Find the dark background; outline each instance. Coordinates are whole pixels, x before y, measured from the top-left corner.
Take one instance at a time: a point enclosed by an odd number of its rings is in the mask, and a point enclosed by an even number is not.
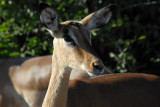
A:
[[[39,17],[38,6],[39,3],[44,2],[50,4],[57,11],[61,21],[69,20],[79,20],[81,19],[90,13],[106,6],[110,4],[117,4],[117,8],[113,14],[112,18],[106,26],[101,29],[96,31],[92,31],[93,36],[92,39],[93,46],[105,64],[107,66],[113,70],[113,72],[142,72],[160,75],[160,1],[144,0],[108,0],[0,0],[0,59],[5,58],[12,57],[41,56],[45,55],[52,54],[53,50],[52,41],[53,39],[40,23]]]

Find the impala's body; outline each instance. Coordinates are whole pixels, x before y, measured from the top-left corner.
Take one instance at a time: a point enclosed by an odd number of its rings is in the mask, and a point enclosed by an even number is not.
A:
[[[69,87],[67,107],[159,107],[160,105],[160,79],[158,76],[145,74],[127,73],[122,73],[120,74],[111,74],[89,79],[74,80],[70,82]]]
[[[91,79],[73,80],[69,82],[69,79],[71,71],[74,68],[86,71],[89,75],[93,76],[101,74],[104,70],[104,66],[102,62],[96,54],[91,45],[90,38],[90,34],[89,30],[96,29],[106,24],[109,20],[112,13],[111,11],[116,5],[111,5],[95,12],[89,15],[80,21],[67,21],[59,24],[58,15],[49,5],[41,3],[40,6],[41,15],[40,16],[41,21],[51,34],[54,38],[54,52],[52,58],[52,71],[48,89],[43,102],[43,107],[104,107],[160,107],[160,77],[158,76],[143,74],[128,73],[122,74],[114,74],[96,77]]]

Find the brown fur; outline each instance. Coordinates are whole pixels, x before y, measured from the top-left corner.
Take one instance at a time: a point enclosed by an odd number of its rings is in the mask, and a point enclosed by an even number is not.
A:
[[[159,76],[144,74],[128,73],[125,73],[121,74],[114,74],[106,75],[90,79],[86,79],[74,80],[70,81],[69,86],[67,107],[160,107],[160,78]]]

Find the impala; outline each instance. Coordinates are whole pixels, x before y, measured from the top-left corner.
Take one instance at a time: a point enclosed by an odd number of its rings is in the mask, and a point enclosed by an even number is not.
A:
[[[104,70],[104,66],[102,62],[96,54],[91,45],[90,38],[90,34],[89,30],[97,29],[106,24],[109,20],[111,16],[112,12],[111,12],[115,5],[111,5],[107,7],[101,9],[91,14],[80,21],[68,21],[60,23],[58,17],[57,13],[47,4],[41,3],[40,8],[41,13],[40,16],[41,21],[51,34],[54,38],[54,52],[52,58],[52,71],[48,89],[43,102],[43,107],[104,107],[160,107],[160,80],[159,76],[143,74],[132,73],[116,74],[111,74],[97,77],[89,79],[82,79],[69,81],[70,74],[72,69],[74,68],[86,71],[90,76],[102,74]]]

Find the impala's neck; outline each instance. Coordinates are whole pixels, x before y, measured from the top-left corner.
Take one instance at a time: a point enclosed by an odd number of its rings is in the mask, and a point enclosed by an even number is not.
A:
[[[52,65],[52,72],[50,80],[48,89],[44,100],[43,103],[42,107],[66,107],[67,95],[68,90],[69,78],[71,69],[67,67],[65,67],[61,64],[58,62],[56,61],[59,59],[57,59],[55,54],[54,53],[52,60],[55,63],[53,64]]]

